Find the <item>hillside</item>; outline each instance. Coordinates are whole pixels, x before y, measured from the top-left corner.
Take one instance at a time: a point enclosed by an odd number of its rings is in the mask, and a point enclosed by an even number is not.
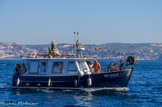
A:
[[[129,55],[133,55],[137,56],[138,59],[153,60],[157,60],[162,53],[162,43],[131,43],[133,44],[127,43],[108,43],[104,44],[97,45],[89,44],[85,44],[84,49],[85,47],[85,52],[84,50],[83,54],[91,57],[95,57],[105,59],[112,59],[119,58],[122,56]],[[0,43],[0,57],[1,59],[12,58],[18,58],[21,56],[25,56],[29,54],[30,53],[45,53],[47,52],[47,48],[50,47],[50,44],[38,45],[25,45],[14,43]],[[60,51],[60,53],[65,54],[63,53],[69,52],[67,53],[72,53],[72,49],[75,50],[71,47],[74,45],[72,44],[58,44],[57,47]],[[99,49],[100,47],[100,51]]]

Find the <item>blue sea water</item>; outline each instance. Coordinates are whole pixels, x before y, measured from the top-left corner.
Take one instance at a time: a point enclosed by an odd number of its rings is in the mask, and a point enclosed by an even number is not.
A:
[[[137,61],[137,63],[134,67],[134,70],[128,85],[128,89],[109,90],[105,91],[84,91],[82,90],[78,91],[66,90],[62,91],[50,90],[39,90],[41,89],[33,90],[23,90],[25,89],[13,90],[12,87],[12,80],[13,70],[16,64],[18,63],[22,63],[22,61],[18,60],[0,60],[0,106],[39,106],[60,107],[70,107],[79,106],[83,107],[87,106],[92,107],[143,107],[158,107],[162,106],[162,62],[160,61]],[[98,61],[100,62],[103,71],[106,70],[107,64],[111,61],[103,60]],[[117,61],[112,61],[117,63],[119,62]]]

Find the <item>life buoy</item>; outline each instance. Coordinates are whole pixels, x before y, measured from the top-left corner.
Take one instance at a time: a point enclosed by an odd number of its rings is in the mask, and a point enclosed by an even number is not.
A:
[[[126,63],[127,67],[129,65],[135,65],[136,63],[136,58],[133,56],[128,56],[126,60],[127,64]]]

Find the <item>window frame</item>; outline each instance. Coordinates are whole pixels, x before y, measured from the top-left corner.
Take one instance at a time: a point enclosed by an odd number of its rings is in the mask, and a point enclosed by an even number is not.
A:
[[[47,73],[48,65],[48,61],[39,61],[38,68],[38,73],[41,74],[46,74]],[[41,73],[43,72],[40,72],[40,64],[43,62],[47,63],[46,64],[45,68],[45,72]]]
[[[61,61],[54,61],[52,65],[52,69],[51,73],[54,74],[59,74],[63,72],[63,62]],[[54,70],[54,64],[56,63],[61,63],[61,72],[53,72]]]
[[[35,60],[31,61],[30,60],[29,69],[29,74],[39,74],[38,68],[39,64],[39,61],[33,61]],[[38,63],[37,68],[37,72],[31,72],[32,67],[31,66],[32,61],[33,62],[37,62]]]
[[[68,62],[67,66],[68,64],[67,68],[67,71],[70,72],[77,72],[77,67],[76,63],[71,61],[72,62]],[[76,69],[74,70],[69,70],[69,63],[74,63]]]

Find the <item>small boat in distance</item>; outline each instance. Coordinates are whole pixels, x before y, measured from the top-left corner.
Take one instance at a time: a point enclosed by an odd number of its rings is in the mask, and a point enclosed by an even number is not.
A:
[[[77,38],[75,46],[76,50],[76,54],[71,54],[73,55],[67,54],[60,54],[56,47],[55,41],[52,42],[47,54],[31,54],[27,57],[22,58],[26,63],[27,69],[25,69],[25,72],[20,71],[16,71],[14,75],[13,76],[12,84],[14,89],[23,89],[27,88],[31,89],[35,89],[39,88],[44,89],[97,89],[116,88],[120,88],[127,87],[130,78],[133,70],[129,65],[131,65],[135,64],[135,59],[132,55],[127,58],[127,67],[121,70],[108,72],[104,72],[96,73],[92,70],[90,70],[89,62],[94,61],[94,59],[93,58],[83,57],[80,52],[84,50],[84,49],[79,47],[79,42]],[[75,38],[75,34],[74,32],[74,36]]]

